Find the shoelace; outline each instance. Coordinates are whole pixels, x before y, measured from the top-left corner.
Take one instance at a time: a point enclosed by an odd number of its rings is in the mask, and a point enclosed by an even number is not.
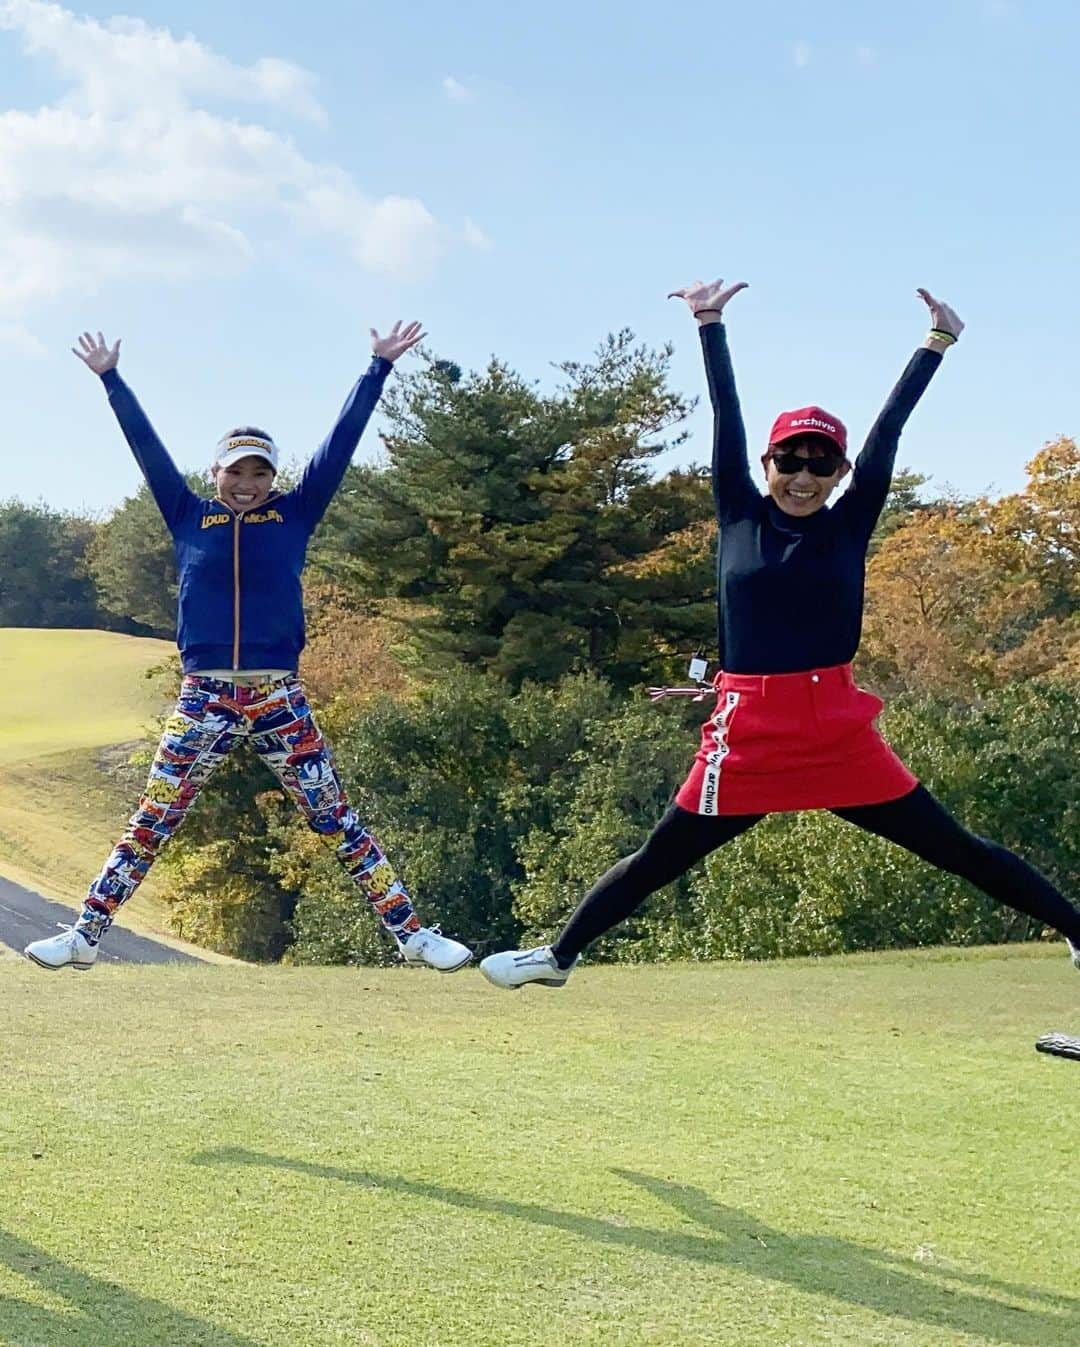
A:
[[[711,685],[704,685],[692,687],[649,687],[648,694],[651,702],[655,703],[667,697],[674,696],[689,696],[696,702],[704,701],[713,689]]]
[[[546,965],[556,963],[545,947],[537,947],[533,949],[515,957],[514,962],[515,966],[524,966],[531,962],[540,962]]]
[[[424,927],[398,938],[402,946],[410,945],[419,950],[426,944],[430,936],[434,936],[440,939],[444,938],[441,929],[441,924],[437,923],[429,927]]]

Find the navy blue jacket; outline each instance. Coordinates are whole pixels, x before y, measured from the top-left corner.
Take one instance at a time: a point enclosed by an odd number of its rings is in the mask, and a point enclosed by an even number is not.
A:
[[[941,354],[922,347],[914,353],[874,424],[855,463],[851,483],[835,504],[806,517],[789,516],[757,488],[749,468],[746,437],[723,323],[705,324],[700,328],[714,417],[712,480],[720,537],[718,552],[718,645],[721,668],[733,673],[762,674],[800,672],[846,664],[854,658],[861,636],[866,558],[869,542],[889,492],[901,430],[941,362]]]
[[[305,638],[301,575],[310,538],[340,484],[393,365],[377,356],[350,394],[332,431],[313,455],[294,489],[271,497],[260,507],[235,514],[223,501],[202,499],[190,490],[135,397],[115,369],[102,375],[111,405],[173,538],[179,581],[177,641],[185,674],[214,669],[296,669]]]

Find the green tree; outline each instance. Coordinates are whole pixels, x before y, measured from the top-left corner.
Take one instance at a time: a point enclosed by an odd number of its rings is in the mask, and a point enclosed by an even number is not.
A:
[[[89,551],[88,564],[96,585],[101,606],[114,617],[130,619],[151,634],[167,639],[175,635],[178,586],[172,540],[145,481],[101,524]],[[202,495],[213,496],[213,483],[208,479],[193,473],[186,478],[192,489]]]
[[[577,675],[551,688],[528,684],[515,694],[500,680],[465,671],[404,699],[376,698],[336,733],[336,758],[357,812],[373,830],[414,895],[423,919],[436,919],[483,952],[516,941],[520,929],[513,910],[513,886],[525,875],[518,849],[529,833],[548,834],[580,768],[580,750],[591,725],[605,721],[614,703],[611,687],[596,678]],[[291,824],[279,837],[276,867],[289,888],[302,894],[293,919],[297,942],[289,957],[314,962],[373,962],[395,957],[356,892],[325,848],[303,834],[302,824]]]
[[[86,519],[56,512],[41,504],[31,506],[12,500],[0,504],[0,626],[67,627],[93,627],[102,624],[95,587],[87,568],[87,556],[96,527]]]
[[[923,489],[930,480],[926,475],[904,468],[899,468],[894,473],[884,507],[880,516],[871,540],[870,553],[874,553],[884,540],[888,538],[916,512],[938,511],[944,508],[945,502],[939,500],[927,501],[923,499]]]
[[[164,851],[158,864],[168,873],[169,928],[190,941],[238,957],[264,962],[280,959],[292,938],[288,927],[298,895],[278,879],[273,840],[289,807],[252,751],[242,746],[219,766],[180,830]]]
[[[319,563],[359,591],[403,601],[409,620],[408,656],[435,669],[463,666],[489,670],[518,685],[527,679],[551,682],[573,669],[602,669],[620,685],[659,673],[671,649],[696,645],[712,628],[712,531],[694,535],[696,548],[686,548],[686,531],[712,519],[708,483],[702,471],[682,471],[653,482],[650,468],[657,455],[683,440],[676,430],[690,405],[666,386],[670,350],[649,351],[625,332],[609,337],[589,364],[561,364],[562,386],[546,397],[498,361],[468,377],[449,362],[433,361],[393,389],[385,406],[390,423],[385,466],[353,469],[316,549]]]
[[[621,697],[608,683],[587,674],[513,691],[504,681],[473,671],[401,695],[335,708],[327,719],[350,800],[410,887],[426,920],[437,919],[481,951],[549,938],[606,868],[641,845],[688,768],[704,707]],[[676,958],[762,958],[917,945],[1030,939],[1043,934],[1035,922],[990,901],[970,886],[820,811],[769,818],[658,894],[593,949],[593,958],[642,961]],[[322,963],[388,963],[395,953],[333,855],[268,784],[265,775],[239,757],[222,768],[167,856],[175,927],[231,954]],[[885,732],[926,785],[970,827],[1022,853],[1068,893],[1080,884],[1080,780],[1073,761],[1080,730],[1080,684],[1027,682],[961,705],[944,698],[903,696],[885,713]]]
[[[517,850],[523,876],[514,884],[514,910],[524,926],[528,943],[547,939],[568,918],[588,889],[613,863],[640,847],[666,808],[675,789],[688,770],[706,703],[663,702],[657,706],[640,697],[612,702],[584,725],[580,742],[564,768],[548,809],[524,836]],[[668,887],[645,909],[598,943],[591,957],[656,959],[693,955],[693,933],[688,918],[689,877],[685,877]]]
[[[762,958],[935,944],[970,944],[1029,939],[1043,934],[1036,922],[990,900],[966,882],[936,870],[894,846],[822,812],[773,817],[709,858],[690,883],[694,923],[688,928],[686,946],[702,958]],[[1080,879],[1080,849],[1076,825],[1080,809],[1080,777],[1075,770],[1075,745],[1080,729],[1080,687],[1031,682],[994,691],[978,702],[961,705],[942,698],[902,697],[885,713],[884,731],[919,777],[968,827],[1019,852],[1068,893],[1075,893]]]

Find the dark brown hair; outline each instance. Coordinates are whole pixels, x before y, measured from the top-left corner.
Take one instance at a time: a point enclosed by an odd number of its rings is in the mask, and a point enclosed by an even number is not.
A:
[[[273,442],[269,433],[259,428],[251,426],[235,427],[225,432],[221,439],[226,440],[237,437],[251,436],[267,440]]]

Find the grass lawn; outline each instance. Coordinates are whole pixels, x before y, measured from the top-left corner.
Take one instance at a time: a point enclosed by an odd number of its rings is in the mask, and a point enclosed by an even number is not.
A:
[[[124,770],[130,750],[161,707],[160,686],[143,675],[175,652],[172,644],[97,631],[18,629],[0,629],[0,674],[9,698],[7,716],[0,724],[0,873],[50,896],[77,904],[136,803],[145,775],[144,769]],[[142,930],[160,930],[164,915],[152,877],[125,911],[125,923]]]
[[[143,677],[145,671],[176,653],[173,644],[98,631],[1,628],[0,633],[0,680],[5,690],[5,715],[0,724],[0,768],[59,752],[100,747],[138,738],[161,704],[157,686]]]
[[[0,963],[5,1032],[0,1042],[0,1345],[7,1347],[551,1347],[555,1344],[758,1347],[1075,1347],[1080,1340],[1080,1204],[1075,1183],[1080,1065],[1037,1056],[1031,1044],[1041,1030],[1079,1027],[1080,981],[1059,947],[895,954],[771,965],[583,969],[562,992],[497,993],[471,971],[450,979],[415,971],[104,967],[87,974],[47,975],[22,964]]]

